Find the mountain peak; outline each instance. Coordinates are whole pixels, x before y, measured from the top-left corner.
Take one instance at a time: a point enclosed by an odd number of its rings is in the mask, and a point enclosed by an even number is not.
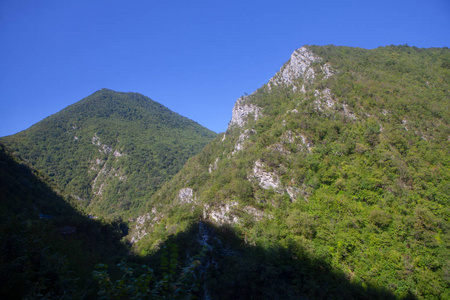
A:
[[[76,198],[86,200],[79,202],[88,207],[90,213],[100,215],[123,214],[132,210],[152,195],[154,191],[175,174],[189,158],[198,152],[217,135],[197,123],[172,111],[142,94],[118,92],[108,89],[101,89],[36,124],[28,130],[1,140],[28,160]]]
[[[304,82],[309,82],[313,81],[316,77],[316,73],[312,65],[315,61],[320,62],[324,60],[315,54],[305,46],[304,46],[292,52],[290,59],[269,81],[268,85],[270,90],[273,86],[288,85],[292,85],[294,90],[297,90],[296,82],[299,79],[304,79]],[[329,64],[326,63],[321,69],[326,77],[327,78],[332,75]],[[305,88],[303,84],[300,91],[305,92]]]
[[[289,297],[277,291],[279,284],[265,279],[258,284],[268,288],[264,293],[280,299],[325,298],[339,295],[343,298],[376,298],[375,294],[363,294],[372,287],[385,287],[396,297],[383,295],[378,298],[408,297],[439,298],[449,289],[442,275],[449,267],[443,263],[430,266],[429,262],[445,262],[449,235],[446,214],[449,169],[444,157],[448,157],[448,97],[446,93],[449,89],[447,61],[450,53],[447,49],[416,49],[408,47],[388,47],[369,50],[357,48],[326,46],[306,46],[294,51],[289,60],[267,84],[250,95],[239,98],[235,104],[229,130],[221,139],[216,139],[198,155],[188,161],[180,172],[148,201],[146,220],[132,231],[131,236],[139,238],[134,247],[144,250],[160,247],[162,240],[171,241],[191,225],[201,221],[214,224],[222,235],[224,228],[247,249],[290,249],[282,266],[273,264],[277,269],[269,279],[283,273],[283,286],[299,288]],[[217,268],[208,270],[214,275],[219,270],[230,279],[246,274],[250,282],[241,284],[245,290],[239,294],[235,284],[226,286],[224,280],[206,284],[209,294],[220,295],[231,289],[235,298],[243,295],[250,285],[256,286],[254,272],[247,260],[255,259],[250,265],[267,264],[266,255],[236,255],[234,265],[232,256],[223,254]],[[363,292],[344,294],[349,289],[340,282],[334,286],[327,281],[314,283],[320,293],[303,289],[309,284],[302,282],[303,278],[317,278],[300,274],[305,255],[321,263],[317,270],[333,270],[361,286]],[[414,265],[423,259],[422,253],[427,253],[427,259],[419,268]],[[210,253],[225,253],[223,245]],[[234,269],[236,265],[243,265],[242,271]],[[427,289],[432,281],[433,289]]]
[[[288,62],[284,64],[278,72],[269,80],[268,85],[269,90],[277,86],[292,86],[292,89],[295,93],[300,87],[300,92],[305,93],[306,91],[305,83],[307,87],[315,80],[318,75],[312,65],[315,62],[323,62],[323,59],[315,54],[305,46],[303,46],[292,53]],[[262,108],[250,103],[249,102],[250,96],[244,96],[237,100],[233,108],[231,121],[228,128],[235,127],[240,127],[244,126],[247,120],[248,116],[252,115],[255,121],[262,116]],[[323,78],[327,78],[334,74],[329,63],[324,63],[320,68],[320,70],[323,74]]]

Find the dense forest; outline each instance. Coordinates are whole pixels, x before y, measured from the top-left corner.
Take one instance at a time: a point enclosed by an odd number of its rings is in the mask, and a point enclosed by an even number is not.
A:
[[[0,141],[18,153],[35,167],[45,173],[58,185],[77,199],[78,205],[90,214],[112,218],[132,217],[137,214],[144,202],[166,181],[178,172],[188,158],[199,151],[217,135],[194,122],[171,111],[157,102],[137,93],[121,93],[103,89],[45,119],[26,130],[12,136],[1,138]]]
[[[405,45],[366,49],[330,46],[306,46],[295,51],[289,60],[269,82],[251,94],[238,98],[228,130],[218,136],[196,124],[173,113],[142,95],[102,90],[16,135],[0,139],[11,149],[0,147],[1,210],[0,255],[3,286],[0,296],[12,298],[155,299],[450,299],[450,184],[449,154],[450,144],[450,50],[446,48],[422,49]],[[104,217],[95,220],[90,214]]]
[[[311,276],[304,261],[319,263],[324,269],[343,274],[350,282],[366,291],[352,298],[372,298],[371,291],[384,288],[396,297],[449,298],[449,177],[450,49],[422,49],[406,46],[381,47],[373,50],[328,46],[324,47],[312,46],[303,50],[302,57],[315,57],[301,75],[285,79],[283,71],[292,67],[293,57],[268,84],[238,101],[254,109],[243,126],[232,126],[187,163],[175,177],[154,195],[148,205],[146,234],[134,247],[142,253],[152,253],[171,235],[183,232],[201,219],[231,231],[245,251],[238,256],[214,258],[220,267],[209,269],[213,278],[205,288],[214,295],[238,296],[238,285],[251,294],[260,289],[262,298],[311,297],[344,297],[345,285],[325,285],[320,276]],[[227,283],[223,278],[242,278],[242,282]],[[191,197],[187,200],[180,196],[182,191],[189,191]],[[323,294],[316,293],[318,286]],[[255,285],[253,292],[247,289]]]
[[[0,289],[0,299],[34,299],[69,298],[75,295],[80,298],[84,294],[94,299],[97,293],[89,287],[93,282],[91,274],[96,264],[102,262],[114,265],[127,255],[127,250],[121,240],[126,230],[126,224],[100,222],[89,217],[74,209],[72,200],[45,175],[34,169],[27,163],[4,146],[0,144],[0,277],[2,283]]]
[[[177,246],[173,243],[158,253],[150,257],[140,257],[130,252],[130,245],[124,240],[128,232],[128,224],[102,219],[96,219],[76,209],[76,201],[63,191],[44,174],[36,170],[20,157],[0,143],[0,279],[2,283],[0,287],[0,299],[142,299],[145,295],[152,299],[190,298],[197,289],[197,284],[192,278],[199,265],[198,257],[193,257],[182,269],[177,260]],[[176,285],[183,286],[175,292],[172,287]],[[130,275],[132,268],[136,268],[137,274]],[[154,270],[144,265],[149,263],[156,268]],[[132,293],[128,297],[124,292],[132,289]]]

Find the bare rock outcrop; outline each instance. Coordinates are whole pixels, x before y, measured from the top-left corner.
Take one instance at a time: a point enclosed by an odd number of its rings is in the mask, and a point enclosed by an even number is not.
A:
[[[147,235],[147,231],[145,229],[145,223],[151,218],[149,213],[143,215],[138,217],[136,221],[136,225],[133,231],[130,242],[133,243],[134,243],[140,240],[145,236]]]
[[[329,63],[325,63],[321,68],[321,69],[324,74],[324,78],[327,79],[336,73],[331,69],[331,65]]]
[[[203,214],[203,219],[211,219],[216,223],[221,225],[226,224],[234,224],[239,221],[238,217],[234,213],[235,209],[238,205],[238,202],[232,201],[227,203],[223,203],[217,206],[212,207],[206,204],[204,205]]]
[[[269,88],[270,90],[273,86],[286,85],[292,85],[295,91],[298,87],[294,83],[298,78],[302,78],[308,82],[314,80],[316,76],[314,69],[311,66],[312,63],[321,59],[305,47],[301,47],[293,52],[291,56],[289,61],[284,65],[268,83]],[[301,91],[305,90],[304,86],[300,87]],[[328,68],[326,70],[330,72]]]
[[[244,144],[247,139],[252,135],[257,133],[255,130],[251,129],[246,129],[238,138],[238,139],[235,145],[235,149],[233,150],[232,155],[233,155],[239,151],[244,149]]]
[[[194,193],[192,188],[181,188],[179,192],[177,197],[179,202],[182,203],[191,203],[195,202],[195,200]]]
[[[95,133],[91,141],[93,145],[98,146],[99,149],[98,150],[99,152],[108,155],[111,153],[115,158],[123,156],[124,154],[119,152],[118,150],[114,150],[114,152],[112,147],[106,144],[102,144],[100,138],[101,137],[98,137],[96,133]]]
[[[164,218],[164,214],[158,212],[154,206],[150,212],[140,216],[136,219],[134,228],[132,228],[130,237],[131,237],[130,241],[132,244],[137,242],[147,235],[150,231],[151,233],[152,228]],[[129,220],[132,221],[134,220]]]
[[[212,173],[214,171],[218,168],[219,158],[217,157],[214,162],[215,163],[210,164],[208,170],[209,173]]]
[[[248,97],[243,97],[238,99],[235,104],[233,108],[232,114],[232,118],[228,128],[235,127],[241,127],[245,125],[249,116],[249,115],[253,115],[254,120],[256,120],[262,116],[261,109],[257,106],[248,102]]]
[[[315,89],[314,94],[315,99],[314,102],[316,108],[320,111],[324,111],[328,109],[333,109],[338,110],[340,114],[351,119],[356,119],[354,112],[349,109],[348,105],[344,103],[339,104],[338,99],[332,94],[330,89],[327,88],[321,91]]]
[[[320,110],[322,110],[325,108],[333,108],[335,105],[335,101],[332,96],[331,91],[331,90],[327,88],[322,91],[315,90],[314,94],[316,107]]]
[[[267,171],[265,169],[266,167],[264,163],[263,163],[259,160],[257,160],[254,165],[253,169],[253,173],[249,176],[249,179],[253,179],[257,181],[257,182],[261,187],[265,189],[269,189],[271,188],[279,192],[281,185],[278,175],[276,173]]]
[[[97,174],[92,182],[92,190],[94,195],[102,195],[104,189],[108,183],[108,178],[115,177],[124,182],[127,180],[127,176],[123,174],[123,171],[118,168],[114,168],[106,161],[101,160],[96,158],[96,161],[92,163],[90,171],[97,171]],[[101,169],[98,172],[98,168],[102,165]]]
[[[308,152],[310,152],[313,145],[305,135],[301,133],[300,134],[290,131],[292,130],[287,130],[281,137],[281,141],[270,146],[268,147],[271,149],[280,153],[284,155],[288,155],[292,153],[290,152],[286,146],[289,144],[295,144],[295,147],[299,150],[305,150]]]

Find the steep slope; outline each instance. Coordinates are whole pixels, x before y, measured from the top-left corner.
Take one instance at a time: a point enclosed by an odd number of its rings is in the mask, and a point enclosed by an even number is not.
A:
[[[80,205],[85,206],[89,213],[102,216],[111,215],[125,216],[135,214],[139,207],[166,181],[176,174],[188,158],[200,151],[216,134],[194,122],[171,111],[160,104],[142,95],[134,93],[121,93],[103,89],[47,118],[28,129],[12,136],[1,138],[0,140],[30,162],[36,168],[44,172],[61,187],[79,200]]]
[[[103,224],[80,213],[70,205],[70,199],[61,194],[58,188],[44,175],[35,170],[18,157],[14,155],[0,143],[0,279],[2,283],[0,287],[0,299],[70,298],[79,299],[83,297],[94,298],[96,293],[92,288],[91,273],[97,263],[115,263],[116,259],[127,256],[128,250],[119,242],[123,235],[119,225]]]
[[[386,288],[397,297],[448,298],[449,294],[449,185],[450,49],[421,49],[405,46],[392,46],[370,50],[356,48],[306,46],[295,51],[290,59],[268,83],[253,93],[237,100],[227,132],[218,137],[187,163],[179,173],[156,193],[148,204],[147,213],[141,216],[133,228],[132,239],[137,250],[147,253],[159,248],[168,236],[182,232],[201,219],[214,225],[235,232],[243,247],[253,246],[277,256],[273,259],[260,252],[212,251],[213,261],[208,263],[204,288],[211,296],[223,293],[235,298],[241,298],[244,286],[266,291],[265,297],[314,297],[372,298],[371,289]],[[356,295],[319,277],[320,270],[309,275],[303,261],[321,262],[319,268],[343,272],[350,282],[367,291]],[[228,283],[219,278],[242,278],[243,282]],[[269,249],[283,249],[289,253],[284,256]],[[238,261],[246,261],[247,267],[238,267]],[[263,278],[279,278],[275,281],[268,281]],[[241,256],[252,252],[255,257]],[[259,271],[250,266],[263,266]],[[284,292],[277,290],[284,285]]]

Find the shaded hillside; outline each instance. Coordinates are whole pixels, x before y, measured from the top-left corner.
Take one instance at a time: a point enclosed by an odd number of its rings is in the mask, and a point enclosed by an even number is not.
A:
[[[233,229],[227,226],[217,227],[208,222],[201,221],[172,236],[159,246],[160,249],[145,258],[150,265],[161,265],[161,269],[154,273],[145,266],[127,264],[120,280],[112,281],[107,267],[95,274],[99,280],[101,293],[112,299],[396,299],[395,295],[385,288],[366,286],[351,282],[344,272],[333,270],[326,261],[312,257],[308,253],[299,251],[293,244],[285,248],[279,245],[261,246],[250,245],[240,238]],[[162,270],[163,280],[151,280],[145,285],[141,285],[145,278],[155,278],[154,274],[161,274]],[[406,295],[410,300],[415,298],[411,295]]]
[[[329,46],[309,46],[295,50],[290,59],[268,83],[252,94],[237,100],[228,130],[188,161],[181,171],[152,197],[147,209],[133,228],[132,235],[136,250],[142,253],[153,253],[169,236],[186,231],[201,218],[219,226],[228,226],[248,245],[268,251],[276,248],[291,254],[272,263],[275,269],[290,268],[297,256],[325,263],[332,272],[342,272],[350,282],[368,291],[373,288],[389,289],[396,297],[448,298],[450,281],[449,190],[449,173],[450,49],[421,49],[405,46],[392,46],[370,50]],[[292,272],[283,284],[304,296],[309,295],[301,289],[302,284],[315,286],[319,291],[323,282]],[[221,279],[240,275],[239,269],[228,269],[225,263],[219,266],[222,275],[209,283],[212,290],[222,284]],[[254,280],[250,276],[238,284],[249,287]],[[244,255],[242,262],[252,258]],[[362,298],[356,294],[352,298]]]
[[[72,196],[92,214],[104,216],[109,215],[123,216],[135,214],[143,203],[166,181],[176,174],[188,158],[200,151],[216,134],[194,122],[175,113],[158,103],[142,95],[134,93],[121,93],[103,89],[88,97],[39,122],[28,129],[12,136],[5,137],[0,140],[27,160],[36,168],[41,170]]]
[[[128,229],[122,224],[105,224],[82,215],[69,204],[70,200],[59,193],[55,185],[50,182],[46,176],[34,170],[26,163],[12,154],[0,143],[0,279],[2,283],[0,289],[0,298],[5,299],[80,298],[84,297],[91,298],[96,297],[91,274],[96,263],[106,263],[115,264],[127,255],[128,250],[120,241]]]
[[[351,284],[343,274],[333,272],[325,262],[311,259],[305,255],[301,257],[287,249],[277,247],[261,248],[247,245],[235,235],[231,229],[211,227],[208,223],[202,222],[169,239],[152,255],[138,258],[129,255],[128,249],[119,241],[128,228],[123,224],[109,224],[88,218],[71,207],[69,199],[60,194],[57,187],[44,175],[35,170],[0,144],[0,278],[1,282],[0,295],[3,299],[44,298],[67,299],[97,299],[101,297],[109,299],[185,299],[191,297],[214,297],[244,299],[291,298],[307,294],[309,299],[329,297],[339,293],[344,297],[353,296],[389,299],[393,296],[385,290],[372,288],[366,290],[359,286]],[[307,285],[297,280],[298,276],[309,278]],[[296,279],[292,283],[285,279]],[[289,267],[283,264],[290,261]],[[317,283],[323,284],[318,289]]]

